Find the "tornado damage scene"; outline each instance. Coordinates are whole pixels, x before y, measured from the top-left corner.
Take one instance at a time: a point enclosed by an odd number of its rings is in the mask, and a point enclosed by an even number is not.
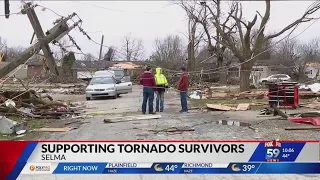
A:
[[[320,179],[320,145],[320,1],[272,1],[268,0],[252,1],[218,0],[120,1],[4,0],[0,4],[0,179],[49,180],[89,179],[94,180],[199,180],[260,179],[299,180]]]

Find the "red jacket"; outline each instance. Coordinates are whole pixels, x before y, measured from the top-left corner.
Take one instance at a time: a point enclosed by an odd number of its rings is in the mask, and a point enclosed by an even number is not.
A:
[[[145,87],[150,87],[155,89],[156,91],[157,87],[156,82],[155,83],[154,75],[149,71],[145,71],[140,77],[140,84],[144,86]]]
[[[183,72],[180,77],[178,84],[178,90],[183,91],[187,91],[188,89],[188,74],[185,72]]]

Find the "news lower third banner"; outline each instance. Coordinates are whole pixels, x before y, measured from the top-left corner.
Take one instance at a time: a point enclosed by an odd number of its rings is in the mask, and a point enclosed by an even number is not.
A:
[[[19,174],[302,174],[300,173],[309,174],[320,173],[319,152],[319,141],[310,141],[306,142],[296,141],[224,141],[158,141],[150,142],[152,141],[104,142],[78,142],[74,141],[70,142],[38,142],[16,141],[0,141],[0,179],[16,179]]]

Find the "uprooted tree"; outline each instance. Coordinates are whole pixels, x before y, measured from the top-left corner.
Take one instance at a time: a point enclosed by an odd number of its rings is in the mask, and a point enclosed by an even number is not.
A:
[[[320,9],[320,2],[314,2],[305,12],[301,17],[274,34],[265,35],[265,30],[270,18],[270,12],[271,6],[270,0],[265,0],[265,12],[262,16],[258,11],[251,21],[246,21],[242,14],[242,6],[240,2],[234,1],[231,6],[229,12],[222,13],[218,11],[217,7],[219,6],[221,0],[214,0],[209,2],[196,2],[200,7],[204,6],[208,10],[210,15],[206,18],[208,22],[210,21],[214,26],[220,37],[213,35],[213,37],[218,43],[232,51],[234,55],[241,63],[240,82],[240,90],[245,91],[250,89],[250,79],[251,70],[255,62],[259,59],[259,55],[268,50],[269,47],[266,46],[267,42],[289,31],[294,31],[299,24],[311,21],[317,18],[308,17]],[[230,29],[234,27],[236,28],[230,32],[225,29]],[[256,29],[258,33],[254,36],[252,35]],[[260,23],[258,23],[258,15],[261,19]],[[224,17],[221,16],[225,13]]]

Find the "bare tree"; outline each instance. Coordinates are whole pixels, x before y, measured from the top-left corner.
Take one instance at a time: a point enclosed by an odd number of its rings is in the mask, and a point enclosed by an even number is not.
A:
[[[279,64],[283,66],[283,68],[279,67],[278,70],[279,71],[282,73],[284,73],[289,75],[292,77],[296,76],[295,75],[295,66],[296,62],[300,59],[299,50],[299,45],[300,45],[298,41],[293,39],[286,39],[278,44],[277,46],[273,48],[274,52],[272,56],[275,56],[271,59],[275,59],[278,63]]]
[[[234,2],[229,13],[227,13],[227,19],[232,18],[237,28],[237,35],[230,35],[223,30],[228,27],[226,24],[221,24],[218,17],[210,5],[206,4],[206,8],[209,10],[216,28],[221,35],[221,43],[231,50],[241,63],[240,84],[240,90],[244,91],[250,89],[250,83],[249,79],[251,70],[253,65],[259,57],[260,53],[266,50],[265,44],[269,40],[277,37],[290,30],[293,31],[299,24],[313,20],[314,18],[308,17],[315,12],[320,8],[320,3],[318,2],[313,3],[299,19],[288,25],[278,32],[269,35],[265,35],[265,29],[269,21],[270,17],[270,8],[271,10],[270,0],[265,0],[266,10],[265,8],[265,13],[263,16],[258,12],[251,21],[246,22],[242,16],[242,7],[240,2]],[[258,15],[261,17],[261,21],[258,27],[258,34],[253,38],[250,36],[254,30],[254,26],[257,23]],[[236,41],[235,37],[239,37],[240,41]],[[217,1],[221,1],[219,0],[213,1],[215,6]],[[220,41],[219,39],[216,40]]]
[[[179,4],[187,13],[189,18],[192,18],[194,22],[201,24],[207,38],[207,48],[210,54],[210,58],[216,56],[217,60],[217,67],[222,67],[223,65],[224,54],[226,47],[224,44],[220,43],[222,39],[221,32],[216,29],[214,31],[214,24],[212,20],[213,15],[209,13],[214,13],[215,19],[218,24],[222,24],[226,27],[227,23],[229,22],[230,18],[223,19],[221,9],[221,5],[220,0],[218,0],[211,2],[204,1],[200,2],[195,0],[191,1],[180,1]],[[226,81],[226,71],[220,71],[219,76],[219,82],[225,85]],[[228,28],[224,28],[222,29],[225,34],[229,34],[233,33],[234,25],[232,26],[228,26]],[[210,6],[212,11],[207,14],[207,7],[205,6]]]
[[[121,47],[118,52],[118,56],[123,59],[127,61],[133,61],[142,60],[144,57],[144,49],[143,44],[141,39],[137,39],[130,36],[132,35],[130,34],[124,37]]]
[[[304,44],[301,44],[298,49],[299,49],[299,52],[300,58],[294,62],[296,67],[295,69],[295,73],[297,77],[298,80],[304,80],[306,73],[306,69],[308,64],[314,62],[315,62],[319,63],[320,53],[320,40],[318,39],[314,39],[309,42]]]
[[[4,39],[0,37],[0,62],[4,60],[5,60],[6,48],[7,44],[5,39],[4,41]]]
[[[22,55],[22,54],[25,49],[26,48],[21,47],[17,46],[19,47],[10,47],[6,48],[6,53],[5,57],[7,61],[10,61],[15,59],[16,58],[17,58]]]
[[[6,40],[1,37],[0,38],[0,51],[2,51],[7,45],[7,44]]]
[[[57,45],[52,47],[53,55],[56,61],[57,62],[58,62],[62,63],[62,59],[69,53],[68,49],[71,48],[75,47],[70,39],[71,38],[63,37],[63,38],[59,40],[59,41],[54,44]]]
[[[223,49],[222,47],[230,49],[241,64],[240,83],[240,90],[244,91],[250,89],[250,82],[249,80],[251,71],[253,64],[261,57],[259,57],[268,47],[266,46],[270,40],[279,36],[288,31],[294,31],[297,26],[302,23],[314,20],[315,18],[308,17],[320,8],[320,2],[314,2],[301,17],[277,32],[269,35],[265,35],[265,30],[270,18],[270,8],[271,10],[270,0],[265,0],[265,12],[263,16],[258,12],[251,21],[246,21],[242,16],[242,7],[241,2],[237,2],[235,1],[231,4],[229,12],[221,12],[220,5],[220,0],[215,0],[208,2],[194,2],[203,7],[203,6],[210,12],[205,19],[205,23],[211,22],[216,30],[216,34],[209,33],[219,45],[221,48],[214,49],[216,52]],[[262,19],[259,24],[257,22],[258,16]],[[253,35],[256,30],[257,34],[253,36]]]
[[[186,59],[184,46],[182,41],[180,37],[175,35],[170,35],[162,39],[156,39],[155,42],[154,46],[154,50],[150,59],[154,64],[160,66],[164,68],[173,69],[178,69],[183,65],[183,61]]]
[[[302,44],[300,43],[296,40],[291,40],[287,39],[287,40],[281,42],[275,49],[275,56],[277,60],[279,63],[285,67],[280,71],[288,74],[298,81],[303,80],[306,78],[306,72],[305,72],[308,64],[314,62],[318,62],[318,58],[320,57],[320,40],[318,39],[314,39],[306,43]]]

